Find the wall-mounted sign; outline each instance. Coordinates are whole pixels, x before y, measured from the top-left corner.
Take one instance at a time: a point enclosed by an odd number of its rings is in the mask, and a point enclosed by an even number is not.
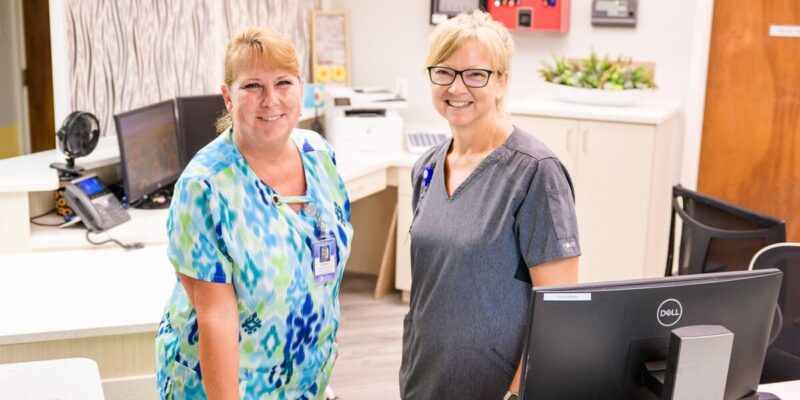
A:
[[[800,37],[800,26],[796,25],[777,25],[771,24],[769,30],[769,36],[776,37]]]
[[[481,0],[431,0],[431,11],[430,22],[432,25],[436,25],[453,17],[460,13],[470,13],[475,10],[485,8],[484,2]]]
[[[638,0],[593,0],[592,13],[592,19],[591,21],[593,26],[613,26],[636,27],[636,20]]]
[[[348,21],[346,13],[341,11],[314,11],[312,15],[311,33],[312,39],[312,81],[325,84],[331,83],[336,84],[350,84],[350,75],[349,54],[350,50]]]

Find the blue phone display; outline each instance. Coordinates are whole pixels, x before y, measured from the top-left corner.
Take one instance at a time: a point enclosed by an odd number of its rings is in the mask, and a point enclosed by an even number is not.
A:
[[[92,178],[84,180],[76,183],[77,186],[88,196],[92,196],[101,192],[103,192],[104,188],[102,184],[97,177]]]

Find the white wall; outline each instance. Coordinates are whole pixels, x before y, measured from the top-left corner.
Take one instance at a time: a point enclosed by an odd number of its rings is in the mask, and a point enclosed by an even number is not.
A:
[[[679,103],[682,107],[681,128],[685,124],[691,128],[684,141],[680,136],[676,144],[675,164],[683,165],[683,171],[673,171],[692,188],[696,175],[699,150],[710,18],[713,0],[639,1],[637,28],[597,28],[591,26],[591,0],[572,0],[570,30],[567,34],[520,32],[514,33],[516,48],[509,90],[509,99],[546,94],[545,85],[536,71],[544,60],[551,61],[553,54],[570,58],[586,58],[593,48],[599,55],[632,57],[635,61],[652,62],[656,64],[656,82],[661,88],[651,95],[653,99]],[[423,69],[428,36],[432,30],[429,21],[430,0],[331,0],[330,9],[347,11],[350,15],[352,76],[354,86],[376,85],[394,88],[396,78],[408,78],[410,107],[403,115],[408,124],[442,123],[430,105],[429,86]],[[690,159],[681,161],[683,153],[690,155]],[[688,103],[693,109],[686,109]]]
[[[430,105],[430,91],[425,68],[425,59],[428,37],[433,28],[429,23],[430,0],[383,0],[379,1],[359,0],[330,0],[331,10],[346,10],[349,15],[350,26],[352,83],[356,86],[380,86],[393,89],[397,78],[408,80],[409,108],[403,112],[406,123],[445,123]]]

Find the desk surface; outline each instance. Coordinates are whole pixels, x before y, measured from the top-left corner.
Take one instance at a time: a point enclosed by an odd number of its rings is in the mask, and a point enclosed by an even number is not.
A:
[[[578,104],[540,97],[531,97],[513,101],[508,104],[507,108],[510,113],[535,116],[591,120],[613,122],[648,124],[658,124],[667,120],[679,112],[680,106],[676,103],[649,101],[645,101],[629,106],[606,106]]]
[[[373,174],[383,174],[390,167],[410,168],[419,156],[405,153],[392,156],[388,156],[360,153],[362,154],[337,154],[338,169],[343,178],[351,196],[351,201],[356,201],[365,195],[373,194],[369,191],[362,193],[357,187],[359,180]],[[128,209],[131,220],[107,231],[93,236],[93,241],[101,241],[108,237],[112,237],[125,243],[132,242],[141,242],[146,245],[159,244],[164,244],[166,240],[166,227],[167,209],[150,210]],[[94,247],[85,240],[85,230],[82,224],[60,229],[51,227],[40,226],[31,224],[30,229],[30,248],[34,251],[53,251]],[[398,179],[411,179],[405,176]]]
[[[31,230],[31,248],[35,250],[59,250],[0,254],[0,290],[3,305],[0,309],[0,345],[95,336],[155,331],[176,278],[166,256],[166,210],[130,210],[132,220],[94,238],[100,240],[107,235],[124,242],[145,241],[145,249],[127,252],[116,247],[88,248],[82,228],[57,228],[33,226]],[[409,154],[393,157],[360,154],[356,155],[338,154],[339,169],[350,192],[350,185],[371,174],[383,174],[383,188],[386,183],[386,170],[391,167],[411,167],[418,156]],[[40,301],[32,301],[34,295]]]
[[[0,182],[0,193],[48,191],[57,189],[59,184],[56,171],[48,166],[51,162],[63,162],[63,157],[55,149],[41,152],[0,160],[0,176],[4,177]],[[338,152],[337,157],[340,172],[345,180],[352,179],[375,170],[391,166],[400,167],[410,167],[419,156],[414,154],[402,153],[387,155],[368,153],[354,153]],[[118,149],[107,142],[103,147],[99,147],[91,155],[78,159],[78,164],[85,168],[90,169],[119,163]]]
[[[800,380],[793,381],[770,384],[760,385],[758,388],[759,392],[765,392],[774,394],[783,400],[789,400],[800,399]]]
[[[31,342],[156,331],[165,305],[177,279],[166,255],[166,246],[151,246],[127,252],[118,248],[73,251],[0,254],[0,292],[2,299],[0,310],[0,345]]]
[[[104,394],[97,365],[93,360],[82,358],[52,360],[18,363],[0,365],[0,398],[20,400],[49,400],[53,399],[66,400],[104,400]]]

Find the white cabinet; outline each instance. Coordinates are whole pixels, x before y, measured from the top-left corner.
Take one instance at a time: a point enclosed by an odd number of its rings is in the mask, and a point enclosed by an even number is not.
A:
[[[576,196],[576,208],[582,252],[579,277],[581,282],[604,281],[658,276],[663,274],[668,237],[670,205],[670,189],[673,183],[672,142],[676,125],[677,106],[670,104],[652,104],[646,107],[627,107],[623,108],[574,105],[543,100],[529,100],[510,104],[512,123],[541,140],[561,159],[572,177]]]
[[[402,291],[404,300],[408,298],[411,287],[410,235],[409,232],[413,216],[412,201],[411,168],[397,168],[397,174],[398,212],[397,223],[396,250],[395,288]]]

